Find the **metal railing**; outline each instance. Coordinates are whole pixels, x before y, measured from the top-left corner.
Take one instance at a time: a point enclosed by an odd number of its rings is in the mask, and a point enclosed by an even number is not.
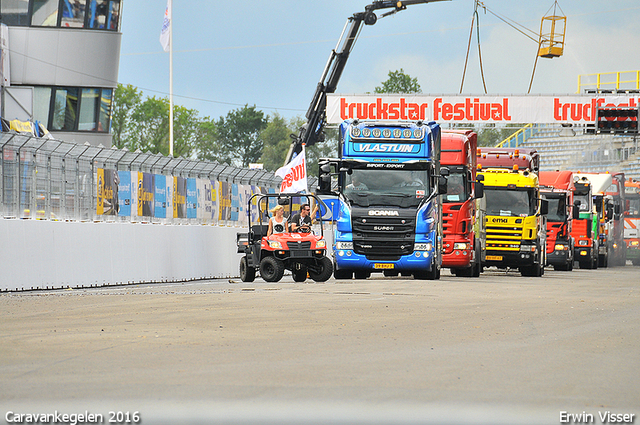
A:
[[[217,220],[216,211],[220,210],[223,203],[230,210],[242,210],[242,202],[248,193],[277,191],[282,180],[266,170],[242,168],[213,162],[171,157],[123,149],[98,147],[87,144],[78,144],[44,138],[38,138],[22,133],[5,132],[0,134],[0,217],[9,218],[73,221],[140,221],[185,224],[222,223],[234,226],[232,216],[238,221],[243,221],[242,215],[226,213],[222,220]],[[167,192],[160,207],[166,210],[164,217],[147,211],[139,215],[132,204],[141,200],[147,180],[155,177],[160,181],[166,181]],[[189,199],[192,214],[177,214],[175,205],[187,203],[176,196],[173,209],[170,193],[181,185],[198,190],[197,197]],[[112,191],[120,191],[133,193],[130,198],[113,196]],[[209,214],[209,219],[203,216],[201,201],[209,203],[204,215]],[[131,180],[129,188],[122,184],[120,177]],[[106,175],[112,176],[112,181],[98,181]],[[309,188],[318,181],[309,177]],[[211,212],[211,206],[217,207]]]
[[[603,73],[579,75],[578,78],[578,89],[576,93],[581,93],[583,89],[606,90],[640,90],[640,70],[628,71]]]
[[[510,147],[517,147],[521,145],[534,133],[534,129],[533,124],[529,123],[496,145],[496,147],[501,147],[505,148]]]

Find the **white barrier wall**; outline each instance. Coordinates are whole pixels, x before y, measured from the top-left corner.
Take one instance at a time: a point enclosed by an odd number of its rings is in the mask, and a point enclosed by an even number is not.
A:
[[[239,228],[204,225],[171,225],[124,223],[65,222],[57,221],[0,219],[0,291],[64,288],[68,287],[75,288],[117,284],[189,280],[238,276],[240,254],[236,254],[236,233],[244,230]]]

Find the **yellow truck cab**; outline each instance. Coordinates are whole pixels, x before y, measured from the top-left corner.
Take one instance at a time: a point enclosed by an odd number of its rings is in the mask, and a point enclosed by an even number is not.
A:
[[[546,263],[546,218],[548,203],[540,197],[538,177],[538,156],[535,150],[524,151],[520,149],[506,148],[480,148],[478,152],[478,172],[482,177],[485,189],[486,214],[484,219],[486,227],[486,254],[483,266],[490,267],[518,269],[523,276],[543,276]]]

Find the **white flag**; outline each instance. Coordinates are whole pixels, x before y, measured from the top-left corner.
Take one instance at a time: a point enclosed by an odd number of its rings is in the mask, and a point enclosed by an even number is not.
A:
[[[167,0],[167,7],[165,11],[164,19],[161,32],[160,38],[160,42],[165,52],[169,51],[171,24],[171,0]]]
[[[307,176],[306,171],[305,150],[303,145],[302,151],[288,164],[278,169],[275,174],[283,179],[281,184],[280,193],[288,193],[307,192]]]

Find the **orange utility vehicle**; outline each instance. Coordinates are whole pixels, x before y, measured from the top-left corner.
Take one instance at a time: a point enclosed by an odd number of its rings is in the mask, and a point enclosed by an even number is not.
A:
[[[476,167],[477,135],[474,131],[452,130],[443,130],[441,136],[441,167],[449,170],[447,194],[442,195],[443,207],[443,248],[442,267],[449,267],[452,273],[459,277],[478,277],[481,271],[484,248],[482,237],[474,231],[474,224],[476,220],[476,199],[483,198],[483,183],[476,181]]]

